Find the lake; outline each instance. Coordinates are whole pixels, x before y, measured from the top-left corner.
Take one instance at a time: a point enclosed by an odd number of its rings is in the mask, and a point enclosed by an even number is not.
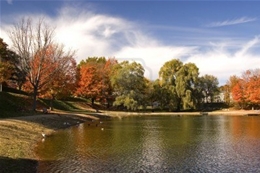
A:
[[[39,173],[64,172],[64,173],[77,172],[95,172],[100,173],[109,172],[136,173],[153,172],[160,173],[169,172],[260,172],[260,117],[256,116],[152,116],[128,117],[120,119],[117,118],[98,121],[91,124],[85,123],[59,132],[52,136],[48,137],[37,147],[36,152],[43,161],[39,161],[38,170]]]

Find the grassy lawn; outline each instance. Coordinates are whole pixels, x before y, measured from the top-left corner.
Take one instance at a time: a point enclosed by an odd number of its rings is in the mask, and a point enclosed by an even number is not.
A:
[[[7,118],[23,116],[34,115],[41,114],[43,108],[49,108],[51,104],[51,100],[45,99],[38,99],[37,102],[37,108],[38,112],[32,111],[32,105],[33,101],[31,97],[25,94],[21,94],[10,92],[0,92],[0,118]],[[62,100],[53,100],[52,103],[54,110],[69,112],[93,112],[94,110],[91,106],[89,101],[85,99],[77,98],[68,98],[70,99]]]
[[[12,93],[6,92],[0,92],[0,118],[3,118],[21,116],[30,115],[32,112],[28,109],[30,108],[32,103],[30,97],[25,95]]]

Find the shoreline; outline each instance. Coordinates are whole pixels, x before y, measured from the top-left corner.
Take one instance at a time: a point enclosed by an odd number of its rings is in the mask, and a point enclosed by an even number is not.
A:
[[[42,133],[44,133],[47,137],[54,134],[59,130],[65,129],[76,125],[82,123],[86,122],[99,119],[97,117],[89,115],[75,113],[51,112],[53,113],[28,116],[0,119],[0,168],[1,172],[36,172],[39,159],[34,150],[38,144],[43,138]]]
[[[116,118],[120,118],[135,116],[157,116],[155,115],[164,116],[170,115],[174,116],[191,115],[199,116],[204,115],[200,112],[150,112],[146,113],[142,112],[118,112],[114,111],[92,112],[88,112],[84,114],[73,112],[69,113],[61,112],[56,112],[54,111],[48,114],[44,114],[29,116],[8,118],[4,119],[0,119],[0,170],[3,170],[5,172],[18,172],[22,170],[22,172],[36,172],[39,159],[34,150],[39,142],[43,139],[42,134],[43,133],[47,136],[55,134],[56,131],[60,130],[86,122],[90,123],[94,120],[98,120],[107,117]],[[250,114],[255,114],[260,115],[260,112],[257,110],[252,110],[246,111],[242,110],[236,111],[232,111],[225,110],[227,111],[202,112],[210,116],[222,115],[223,116],[244,116]]]
[[[159,115],[164,116],[164,115],[168,116],[173,115],[171,116],[188,115],[194,115],[198,116],[205,115],[213,116],[217,115],[224,116],[245,116],[253,114],[256,115],[260,115],[260,111],[258,110],[223,110],[219,111],[214,111],[196,112],[126,112],[110,111],[106,111],[102,112],[102,115],[107,116],[114,118],[120,118],[134,116],[154,116]]]

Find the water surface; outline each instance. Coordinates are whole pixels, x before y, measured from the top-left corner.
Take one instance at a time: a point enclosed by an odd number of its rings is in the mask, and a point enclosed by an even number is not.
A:
[[[121,119],[112,119],[106,120],[101,123],[97,122],[98,126],[86,123],[60,132],[48,138],[40,144],[37,150],[38,155],[43,161],[39,163],[38,172],[101,172],[120,172],[124,173],[131,172],[209,172],[260,172],[260,117],[234,116],[183,116],[179,117],[175,116],[147,116],[143,117],[129,117]]]

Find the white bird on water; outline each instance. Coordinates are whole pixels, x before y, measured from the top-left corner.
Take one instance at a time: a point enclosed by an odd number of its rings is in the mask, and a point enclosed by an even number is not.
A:
[[[45,138],[46,136],[46,134],[42,132],[42,137]]]

